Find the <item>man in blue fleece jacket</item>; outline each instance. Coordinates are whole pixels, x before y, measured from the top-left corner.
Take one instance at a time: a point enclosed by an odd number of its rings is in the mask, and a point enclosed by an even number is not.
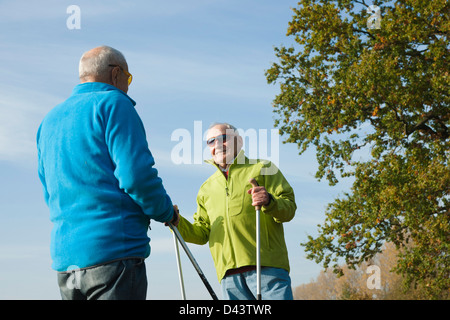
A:
[[[74,88],[71,96],[48,113],[41,124],[37,134],[38,162],[38,173],[44,189],[44,196],[50,210],[50,218],[53,223],[51,243],[52,268],[58,271],[58,281],[62,299],[146,299],[147,281],[144,260],[151,253],[147,232],[151,218],[160,222],[176,222],[178,216],[154,166],[154,158],[149,150],[143,125],[134,107],[136,103],[126,94],[132,79],[126,60],[120,52],[105,45],[86,52],[81,58],[79,68],[80,84]]]

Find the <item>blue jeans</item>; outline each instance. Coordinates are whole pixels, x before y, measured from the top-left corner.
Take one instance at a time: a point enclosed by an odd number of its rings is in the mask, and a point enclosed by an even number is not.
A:
[[[288,271],[279,268],[263,267],[261,270],[261,296],[263,300],[293,300],[291,282]],[[226,276],[222,279],[221,283],[223,298],[230,300],[256,300],[257,279],[256,270]]]
[[[63,272],[58,272],[58,282],[60,289],[61,296],[63,300],[145,300],[147,292],[147,279],[144,259],[136,258],[116,261],[92,267]]]

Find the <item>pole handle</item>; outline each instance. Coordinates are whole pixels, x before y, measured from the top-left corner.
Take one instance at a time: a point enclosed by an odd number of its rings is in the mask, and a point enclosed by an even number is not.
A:
[[[251,178],[249,181],[249,182],[252,186],[254,188],[259,186],[259,185],[255,178]],[[255,206],[255,210],[260,210],[261,208],[261,206]]]

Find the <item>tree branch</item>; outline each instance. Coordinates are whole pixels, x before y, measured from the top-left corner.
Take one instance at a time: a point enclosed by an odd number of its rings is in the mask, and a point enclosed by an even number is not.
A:
[[[352,28],[352,31],[365,34],[369,36],[374,40],[376,40],[376,37],[375,39],[374,35],[367,31],[354,28]]]

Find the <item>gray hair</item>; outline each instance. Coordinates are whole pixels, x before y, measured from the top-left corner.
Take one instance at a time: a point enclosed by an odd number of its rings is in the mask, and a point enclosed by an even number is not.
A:
[[[214,127],[217,126],[222,125],[220,126],[225,126],[226,129],[233,130],[234,132],[238,132],[238,129],[232,125],[228,123],[222,122],[215,122],[211,124],[208,129],[209,130]]]
[[[109,64],[116,64],[122,66],[126,65],[126,61],[124,55],[119,51],[111,47],[107,46],[102,46],[95,49],[99,49],[93,54],[92,50],[84,53],[81,58],[79,64],[79,76],[80,80],[84,80],[89,77],[100,79],[105,77],[109,70]]]

